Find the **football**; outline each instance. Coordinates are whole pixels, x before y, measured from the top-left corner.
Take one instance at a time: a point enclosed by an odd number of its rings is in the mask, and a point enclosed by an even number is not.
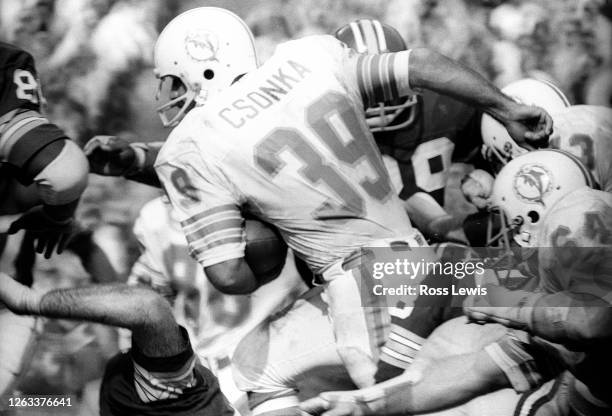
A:
[[[271,225],[256,219],[249,219],[245,220],[246,240],[245,259],[258,280],[260,285],[267,283],[275,279],[281,272],[284,266],[286,260],[288,247],[277,229]]]

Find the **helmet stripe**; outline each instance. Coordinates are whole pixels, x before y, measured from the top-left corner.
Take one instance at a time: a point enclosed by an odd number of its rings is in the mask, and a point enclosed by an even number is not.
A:
[[[376,54],[380,52],[380,46],[373,26],[371,20],[359,20],[359,25],[362,31],[368,53],[372,54]]]
[[[360,53],[366,53],[367,51],[367,47],[361,32],[360,28],[357,23],[358,22],[351,22],[349,25],[351,29],[355,43],[355,47],[357,52]]]
[[[379,50],[382,52],[388,51],[388,48],[382,25],[379,20],[373,20],[372,22],[375,30],[379,45]]]

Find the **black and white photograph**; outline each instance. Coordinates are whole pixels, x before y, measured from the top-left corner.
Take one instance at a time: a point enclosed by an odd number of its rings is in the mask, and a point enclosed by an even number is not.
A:
[[[0,416],[612,416],[612,373],[612,0],[0,0]]]

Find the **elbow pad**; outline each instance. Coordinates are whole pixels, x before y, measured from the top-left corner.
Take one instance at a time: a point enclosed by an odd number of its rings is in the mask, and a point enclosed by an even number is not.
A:
[[[75,143],[70,140],[64,140],[64,145],[58,155],[37,174],[34,179],[43,202],[48,205],[63,205],[74,201],[79,198],[86,187],[88,181],[89,165],[87,159],[81,150]]]

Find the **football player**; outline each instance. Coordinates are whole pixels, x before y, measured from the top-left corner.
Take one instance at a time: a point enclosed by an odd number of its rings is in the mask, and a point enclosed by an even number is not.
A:
[[[608,107],[587,105],[570,105],[560,91],[553,86],[544,82],[527,79],[508,84],[502,91],[519,101],[541,106],[547,110],[554,121],[553,132],[547,144],[551,148],[563,150],[577,156],[591,171],[600,189],[607,191],[612,190],[612,168],[610,163],[612,152],[612,109]],[[514,157],[534,149],[519,145],[512,139],[501,125],[489,117],[484,116],[482,122],[483,148],[488,160],[493,164],[502,166]]]
[[[108,362],[100,390],[100,415],[116,416],[129,414],[150,415],[172,414],[177,415],[210,414],[229,416],[234,414],[220,390],[216,378],[200,364],[194,353],[186,330],[177,323],[168,302],[149,288],[119,284],[115,285],[101,285],[71,289],[63,289],[40,292],[20,284],[7,275],[0,272],[0,301],[15,313],[54,318],[89,321],[131,329],[133,338],[131,351],[117,355]]]
[[[451,163],[462,162],[480,165],[481,159],[479,150],[482,143],[480,132],[481,111],[449,96],[423,89],[419,94],[412,94],[393,101],[375,103],[366,109],[367,122],[386,163],[392,179],[413,223],[429,238],[441,239],[458,223],[444,209],[444,193]],[[373,19],[358,19],[340,28],[335,33],[335,37],[359,53],[366,54],[376,54],[404,51],[408,49],[400,34],[393,27]]]
[[[278,344],[287,347],[282,360],[296,356],[321,362],[328,358],[343,363],[358,386],[372,384],[377,369],[376,358],[388,332],[390,320],[387,308],[362,308],[382,301],[359,293],[356,280],[361,247],[376,240],[402,242],[412,247],[425,246],[422,236],[412,228],[403,207],[393,190],[363,114],[364,103],[387,101],[411,94],[414,89],[426,88],[453,95],[491,113],[512,129],[519,140],[538,140],[548,134],[550,118],[542,109],[516,104],[475,73],[425,48],[380,55],[358,55],[331,36],[315,36],[281,44],[272,58],[258,69],[251,35],[244,22],[224,9],[199,7],[176,17],[159,36],[155,52],[156,70],[161,82],[170,83],[171,100],[160,111],[168,124],[183,117],[164,144],[156,161],[156,171],[184,229],[192,256],[196,258],[213,284],[226,293],[248,293],[258,288],[258,280],[243,257],[245,244],[241,207],[277,227],[293,251],[304,259],[324,288],[334,332],[331,343],[303,333],[303,341]],[[295,391],[283,385],[261,386],[256,372],[265,367],[269,354],[254,354],[252,345],[273,346],[280,335],[278,327],[249,334],[251,343],[244,340],[235,355],[250,354],[250,359],[238,364],[237,371],[251,392],[250,399],[260,405],[259,414],[296,414]],[[316,321],[328,326],[322,310],[314,307]],[[411,332],[402,328],[400,339],[411,338]],[[281,399],[281,408],[271,405],[268,399]],[[204,103],[183,116],[195,102]],[[292,317],[281,320],[289,328]],[[172,115],[167,111],[179,106]]]
[[[7,43],[0,43],[0,62],[2,79],[0,90],[0,167],[2,172],[0,185],[3,196],[0,211],[1,215],[23,214],[9,226],[8,232],[12,234],[21,229],[29,230],[37,241],[37,251],[49,258],[54,250],[62,251],[72,230],[72,218],[80,197],[87,184],[88,165],[87,160],[77,145],[66,137],[64,132],[45,118],[41,113],[42,98],[32,55]]]
[[[246,406],[246,399],[235,386],[231,374],[230,359],[237,344],[249,330],[279,309],[287,305],[306,289],[289,261],[279,278],[255,291],[252,295],[224,295],[214,288],[207,280],[202,268],[190,257],[185,237],[168,201],[161,197],[149,202],[142,208],[134,226],[134,232],[140,244],[142,254],[134,265],[127,284],[138,284],[150,286],[171,301],[177,322],[188,330],[197,354],[219,379],[221,389],[233,405],[244,414],[248,413],[240,406]]]
[[[30,54],[12,45],[0,42],[0,195],[0,214],[2,221],[0,228],[0,256],[5,251],[8,235],[23,229],[28,231],[28,240],[36,240],[35,249],[49,258],[54,251],[62,252],[73,230],[73,214],[87,182],[88,168],[87,160],[77,145],[68,138],[65,133],[42,115],[42,97],[33,58]],[[0,398],[9,392],[27,363],[36,324],[33,317],[19,317],[0,307],[0,327],[3,333],[10,333],[12,337],[4,337],[0,346],[0,354],[3,358],[0,368]],[[17,270],[24,269],[20,263],[23,258],[18,257]],[[31,274],[29,270],[24,274]]]
[[[493,193],[493,200],[514,227],[510,230],[512,238],[525,247],[538,247],[530,252],[536,257],[540,282],[536,291],[509,290],[502,286],[487,286],[487,295],[468,297],[464,303],[465,313],[474,321],[499,323],[510,328],[499,337],[479,350],[432,360],[418,360],[401,377],[361,391],[328,393],[303,404],[303,409],[311,414],[332,416],[351,415],[414,413],[427,412],[452,406],[479,395],[511,386],[518,392],[527,392],[518,402],[514,414],[549,414],[568,405],[575,414],[588,415],[608,414],[611,408],[604,378],[609,374],[611,362],[607,356],[612,333],[610,299],[610,266],[612,218],[612,198],[609,193],[592,189],[593,183],[588,170],[573,156],[561,152],[542,150],[519,156],[505,166],[497,177]],[[561,374],[563,370],[569,370],[574,377],[564,375],[534,402],[532,389]],[[433,334],[426,343],[438,343],[454,333],[448,331],[450,322]],[[481,332],[488,341],[497,336],[495,330],[484,324],[482,331],[476,330],[475,340]]]

